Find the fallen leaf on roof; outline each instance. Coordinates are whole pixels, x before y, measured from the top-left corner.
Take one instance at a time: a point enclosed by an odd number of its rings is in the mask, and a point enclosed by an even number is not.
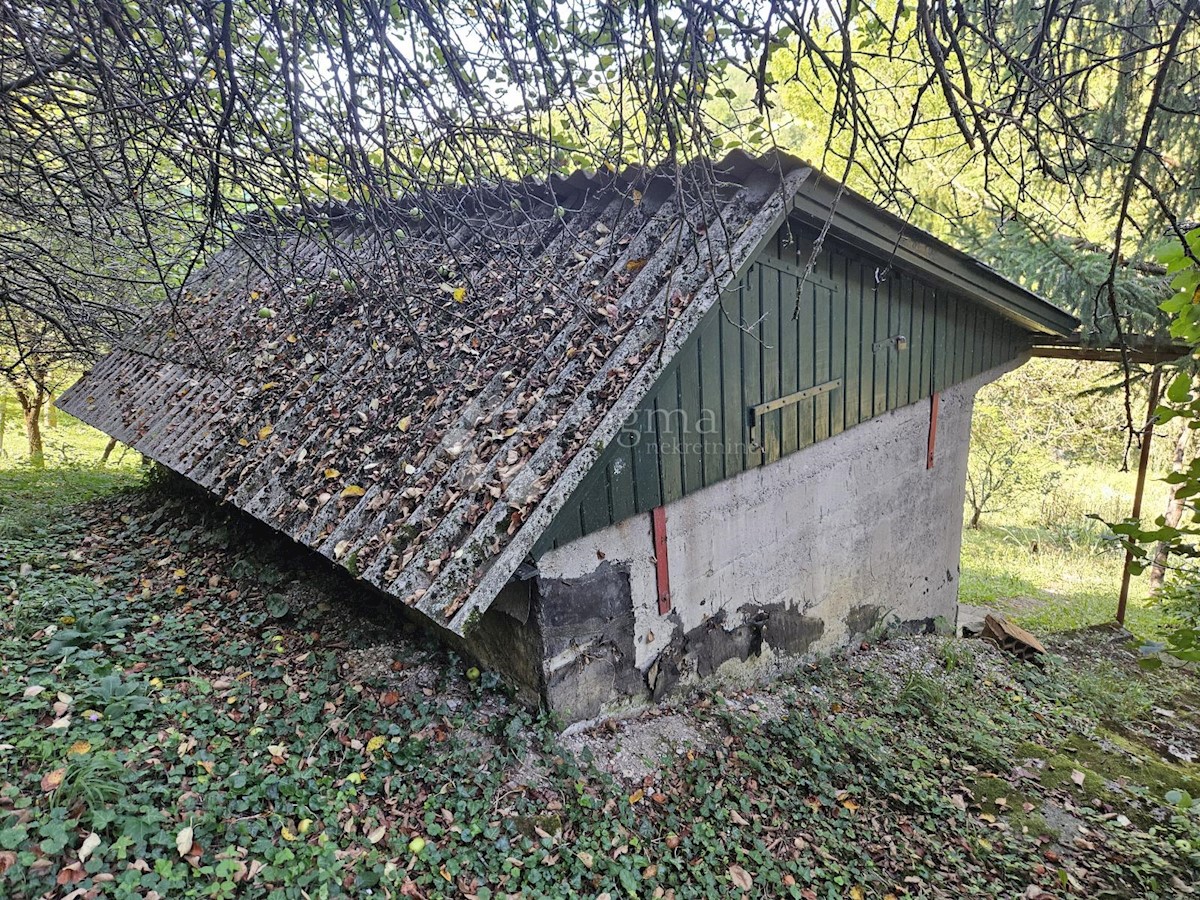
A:
[[[345,498],[362,497],[365,493],[365,489],[357,485],[352,484],[347,486],[341,491],[341,496]]]

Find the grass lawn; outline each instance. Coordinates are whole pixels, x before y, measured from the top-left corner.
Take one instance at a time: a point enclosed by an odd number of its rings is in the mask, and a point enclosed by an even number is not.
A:
[[[1054,655],[1042,669],[1016,660],[983,643],[934,637],[898,638],[805,668],[766,689],[698,694],[628,721],[563,738],[545,721],[512,704],[491,673],[480,673],[392,619],[292,547],[198,498],[138,487],[136,465],[98,472],[78,465],[36,473],[21,466],[0,470],[0,890],[5,897],[691,897],[887,898],[892,897],[1178,897],[1200,878],[1200,820],[1190,797],[1200,796],[1198,680],[1189,669],[1141,673],[1121,641],[1102,631],[1049,638]],[[1003,534],[978,535],[1005,547]]]
[[[1099,522],[1086,518],[1091,513],[1113,522],[1129,516],[1136,475],[1088,465],[1072,468],[1055,486],[1053,494],[1029,493],[1012,507],[984,517],[980,529],[964,528],[960,602],[996,609],[1038,634],[1112,622],[1115,615],[1125,552],[1104,537],[1105,529]],[[1160,639],[1170,624],[1161,608],[1148,596],[1144,576],[1133,578],[1125,625],[1141,638]],[[1143,512],[1147,522],[1162,513],[1167,490],[1159,473],[1148,476]]]
[[[63,412],[56,412],[57,423],[52,427],[47,424],[44,416],[42,431],[45,454],[48,465],[56,468],[73,467],[93,468],[100,458],[108,441],[107,436]],[[0,467],[9,468],[19,466],[27,460],[28,454],[21,409],[14,394],[0,388],[0,407],[3,429],[0,433]],[[140,465],[141,455],[121,445],[112,452],[108,468],[132,472]]]

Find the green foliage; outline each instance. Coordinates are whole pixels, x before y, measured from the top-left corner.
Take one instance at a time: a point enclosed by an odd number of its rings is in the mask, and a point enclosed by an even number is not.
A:
[[[1158,665],[1158,654],[1164,651],[1184,661],[1200,663],[1200,551],[1197,547],[1200,531],[1195,499],[1200,492],[1200,457],[1184,461],[1182,469],[1170,473],[1164,480],[1173,487],[1175,499],[1184,501],[1185,510],[1177,524],[1170,524],[1163,515],[1148,526],[1136,521],[1110,522],[1109,528],[1132,554],[1134,574],[1139,574],[1150,564],[1156,545],[1168,547],[1172,569],[1165,597],[1169,609],[1181,621],[1163,642],[1148,644],[1143,648],[1148,666]],[[1187,233],[1185,241],[1169,243],[1160,253],[1159,258],[1172,276],[1173,295],[1162,303],[1162,309],[1172,316],[1171,331],[1173,336],[1195,347],[1200,346],[1200,316],[1196,300],[1200,295],[1200,228]],[[1177,420],[1187,429],[1200,429],[1200,391],[1195,387],[1194,358],[1181,366],[1168,381],[1163,404],[1157,409],[1156,418],[1161,423]]]
[[[286,544],[239,519],[161,488],[155,492],[110,495],[103,505],[58,506],[41,528],[0,544],[0,838],[5,895],[23,899],[78,888],[116,899],[156,892],[163,897],[452,896],[723,896],[838,897],[914,893],[952,882],[964,895],[1007,897],[1035,884],[1053,893],[1064,871],[1095,895],[1174,897],[1173,877],[1195,880],[1200,831],[1182,799],[1198,792],[1188,770],[1144,763],[1123,770],[1089,738],[1103,713],[1132,732],[1147,706],[1178,706],[1166,691],[1140,687],[1117,668],[1052,662],[1041,672],[979,643],[935,638],[889,640],[868,652],[804,668],[768,692],[710,694],[670,711],[699,735],[695,746],[664,761],[648,779],[625,779],[605,769],[605,728],[577,753],[545,720],[509,703],[494,675],[397,635],[340,581],[325,600],[294,592],[315,573],[297,566]],[[1088,855],[1046,867],[1040,811],[1068,801],[1089,830]],[[1046,785],[1015,772],[1030,756],[1053,772]],[[29,505],[52,502],[53,481],[34,481]],[[1070,781],[1086,747],[1086,788]],[[27,612],[19,631],[5,613],[17,603]],[[650,717],[614,729],[630,734],[655,725]],[[1136,818],[1136,829],[1116,824],[1113,809]],[[1119,702],[1102,708],[1104,684]],[[1108,780],[1129,786],[1106,793]]]
[[[1020,427],[1010,408],[991,403],[985,399],[976,403],[972,420],[972,450],[968,462],[966,499],[971,509],[969,527],[978,528],[984,514],[1002,511],[1036,489],[1047,468],[1044,457],[1030,439],[1028,431]]]
[[[1186,234],[1186,247],[1179,243],[1168,244],[1158,255],[1172,277],[1170,285],[1173,293],[1160,307],[1173,317],[1170,328],[1172,336],[1193,345],[1200,345],[1200,308],[1195,301],[1200,291],[1200,267],[1197,263],[1197,258],[1200,254],[1200,228]],[[1189,389],[1177,381],[1172,385],[1174,395],[1168,390],[1168,398],[1173,403],[1182,406],[1187,404]]]

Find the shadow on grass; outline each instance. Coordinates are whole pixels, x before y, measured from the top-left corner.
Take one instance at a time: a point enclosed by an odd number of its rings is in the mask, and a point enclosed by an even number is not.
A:
[[[54,520],[57,514],[64,508],[134,488],[144,483],[145,477],[140,471],[128,468],[103,467],[83,465],[53,466],[38,468],[23,464],[0,467],[0,536],[43,529]]]

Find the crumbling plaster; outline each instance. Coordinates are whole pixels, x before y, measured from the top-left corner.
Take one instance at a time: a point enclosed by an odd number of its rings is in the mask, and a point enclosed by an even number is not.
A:
[[[611,699],[636,703],[712,673],[732,679],[778,664],[784,658],[826,652],[859,638],[885,619],[915,630],[931,628],[939,617],[951,628],[955,621],[963,506],[972,409],[976,390],[1025,361],[1026,356],[941,392],[933,469],[926,468],[930,399],[889,412],[784,458],[693,493],[666,506],[671,612],[659,614],[649,516],[638,516],[586,536],[543,555],[537,564],[544,597],[586,606],[598,582],[605,583],[605,607],[614,607],[613,575],[627,580],[634,635],[616,648],[607,615],[579,619],[569,642],[558,641],[543,663],[549,703],[571,720],[613,708],[600,697],[611,681]],[[643,698],[631,691],[630,668],[636,668],[646,685]],[[604,659],[602,671],[586,672],[596,659]],[[628,629],[629,615],[619,615]]]

